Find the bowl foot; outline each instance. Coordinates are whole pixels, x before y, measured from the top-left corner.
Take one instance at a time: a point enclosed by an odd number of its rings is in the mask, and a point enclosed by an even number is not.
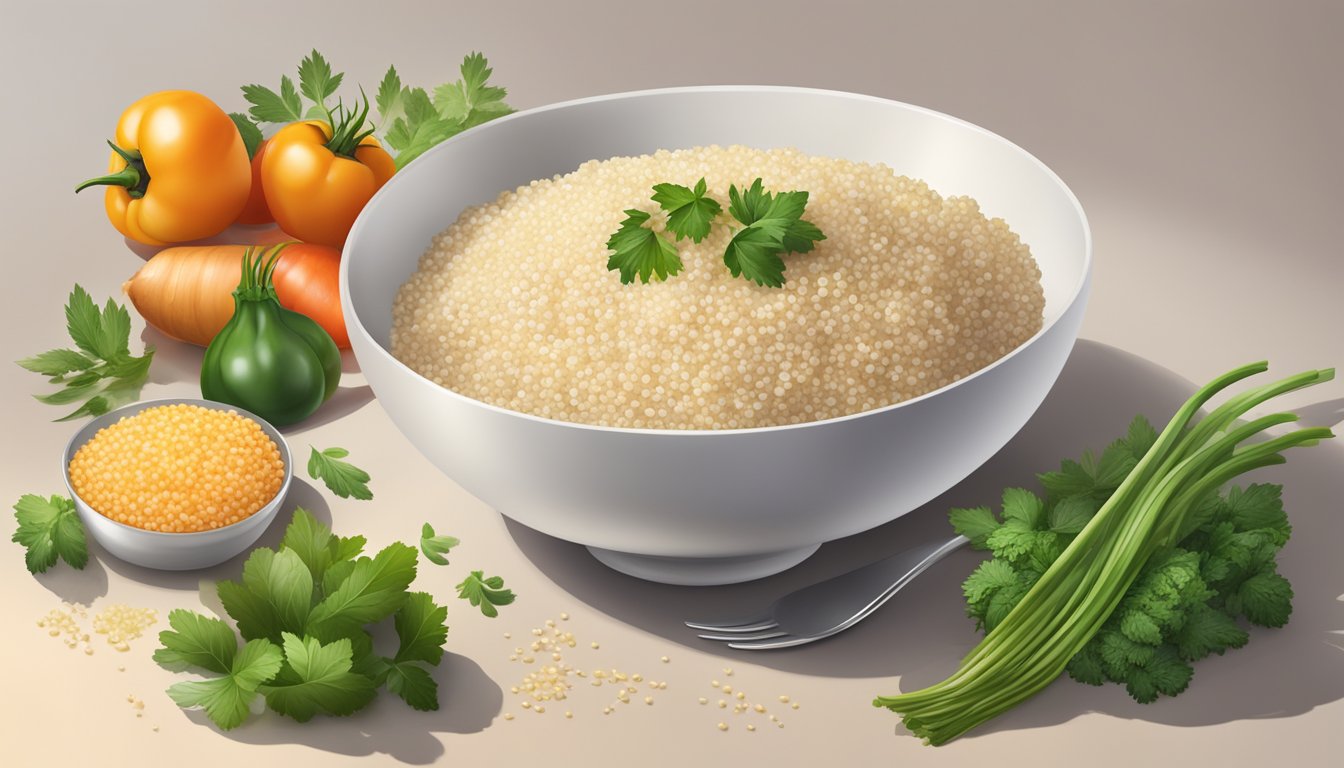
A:
[[[699,558],[647,555],[609,550],[591,546],[587,547],[593,556],[603,564],[617,571],[649,581],[678,585],[697,586],[730,584],[762,578],[791,568],[811,556],[821,545],[817,544],[784,551],[753,555]]]

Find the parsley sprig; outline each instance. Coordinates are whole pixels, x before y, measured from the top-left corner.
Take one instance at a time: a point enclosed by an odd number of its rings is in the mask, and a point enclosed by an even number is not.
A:
[[[13,507],[18,527],[10,540],[26,547],[25,562],[30,573],[36,574],[44,572],[56,564],[58,557],[74,568],[82,570],[89,560],[85,530],[71,499],[54,495],[48,498],[25,493]]]
[[[456,587],[460,598],[467,600],[474,606],[478,606],[485,616],[493,618],[498,615],[497,607],[513,603],[516,596],[511,590],[504,588],[504,580],[500,576],[485,577],[483,571],[475,570],[470,573],[466,579]]]
[[[734,277],[741,277],[766,287],[783,286],[785,265],[781,256],[790,253],[807,253],[825,236],[818,227],[802,218],[809,196],[807,191],[766,192],[761,178],[739,192],[735,184],[730,186],[729,216],[743,226],[736,230],[725,251],[724,262]],[[630,284],[637,276],[643,284],[653,279],[664,280],[680,272],[683,263],[673,243],[646,226],[652,215],[638,209],[629,209],[616,232],[607,240],[609,270],[620,271],[622,284]],[[709,235],[715,220],[723,210],[720,204],[706,193],[706,180],[702,177],[693,188],[671,183],[654,184],[652,198],[667,215],[666,229],[678,240],[688,238],[697,244]]]
[[[311,451],[307,468],[310,477],[315,480],[322,480],[331,492],[341,498],[353,497],[360,500],[371,500],[373,495],[367,484],[371,476],[364,470],[344,460],[349,454],[348,450],[338,447],[327,448],[321,451],[310,445]]]
[[[206,680],[175,683],[167,692],[183,708],[200,707],[222,730],[236,727],[246,720],[251,703],[261,696],[271,710],[303,722],[318,714],[348,715],[368,705],[383,686],[419,711],[438,709],[437,684],[429,669],[441,663],[447,632],[445,606],[437,605],[428,593],[408,591],[416,575],[416,550],[397,541],[371,556],[363,555],[364,537],[337,537],[305,510],[297,509],[278,549],[258,548],[246,559],[240,581],[220,581],[216,586],[219,600],[237,627],[237,634],[226,622],[184,609],[169,613],[170,629],[160,633],[154,660],[170,670],[193,670],[206,675]],[[370,629],[391,619],[398,641],[391,656],[375,651]]]
[[[404,85],[395,66],[389,66],[374,96],[379,116],[376,129],[384,143],[396,153],[395,161],[398,170],[433,146],[460,132],[513,112],[504,100],[507,95],[507,89],[488,83],[493,72],[483,54],[472,52],[463,59],[458,80],[429,89]],[[328,61],[315,49],[298,65],[298,87],[288,75],[282,76],[278,91],[256,84],[242,86],[243,96],[250,106],[248,114],[231,113],[246,142],[260,142],[261,134],[256,124],[281,124],[308,119],[319,119],[334,124],[330,102],[343,82],[344,73],[334,72]],[[249,143],[249,154],[255,153],[255,146]]]
[[[118,406],[135,401],[147,379],[154,352],[153,345],[146,345],[142,356],[132,356],[129,351],[130,317],[126,309],[109,298],[101,311],[82,287],[76,283],[65,306],[68,332],[77,349],[55,349],[17,361],[21,367],[48,377],[50,383],[63,385],[57,392],[34,396],[40,402],[51,405],[66,405],[82,401],[80,407],[56,421],[67,421],[88,416],[99,416]]]

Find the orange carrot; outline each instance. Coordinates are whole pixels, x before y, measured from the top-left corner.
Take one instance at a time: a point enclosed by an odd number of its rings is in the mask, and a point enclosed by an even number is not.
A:
[[[158,252],[123,286],[123,290],[146,322],[171,337],[205,347],[231,318],[234,310],[233,292],[239,282],[244,245],[170,247]],[[277,264],[273,279],[281,305],[310,317],[332,336],[338,347],[348,349],[349,343],[339,299],[338,273],[341,252],[329,247],[295,242],[285,248]]]

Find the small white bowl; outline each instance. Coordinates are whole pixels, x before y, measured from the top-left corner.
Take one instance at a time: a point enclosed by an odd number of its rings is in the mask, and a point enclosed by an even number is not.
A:
[[[708,86],[615,94],[548,106],[503,117],[442,142],[396,174],[363,209],[346,242],[341,267],[341,301],[355,356],[383,408],[414,446],[470,493],[528,527],[587,546],[597,559],[622,572],[657,581],[702,585],[748,580],[786,569],[807,557],[823,542],[864,531],[918,508],[966,477],[1008,442],[1041,404],[1070,354],[1081,323],[1090,281],[1092,242],[1084,211],[1067,186],[1036,157],[985,129],[928,109],[860,94],[770,86]],[[499,408],[441,387],[401,363],[388,351],[393,302],[432,239],[469,206],[493,200],[501,191],[570,171],[589,160],[712,144],[796,148],[809,154],[885,163],[899,173],[923,179],[942,195],[972,195],[988,216],[1002,217],[1031,248],[1040,268],[1046,303],[1042,330],[1002,359],[955,383],[923,396],[862,413],[804,424],[724,431],[624,429],[561,422]]]
[[[62,471],[66,486],[86,529],[101,546],[117,558],[136,565],[162,570],[195,570],[215,565],[236,556],[254,544],[274,519],[289,490],[292,478],[291,455],[285,439],[275,427],[259,417],[235,406],[200,399],[173,398],[139,402],[112,411],[91,421],[76,433],[67,445],[62,458]],[[150,408],[176,404],[188,404],[221,411],[233,411],[256,422],[277,445],[284,464],[284,479],[276,496],[258,511],[239,522],[215,530],[187,533],[169,533],[145,530],[115,521],[93,510],[76,492],[70,480],[69,466],[76,452],[102,429]]]

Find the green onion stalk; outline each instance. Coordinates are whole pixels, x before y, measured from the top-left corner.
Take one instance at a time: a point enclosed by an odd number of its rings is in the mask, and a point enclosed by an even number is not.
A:
[[[1024,701],[1054,681],[1115,610],[1149,558],[1161,548],[1173,546],[1199,522],[1193,513],[1207,495],[1242,473],[1286,461],[1281,454],[1289,448],[1310,445],[1333,436],[1327,428],[1303,428],[1258,443],[1242,444],[1273,427],[1297,420],[1293,414],[1277,413],[1234,426],[1238,419],[1254,407],[1284,393],[1330,380],[1334,370],[1309,371],[1236,394],[1191,426],[1200,409],[1218,393],[1237,382],[1268,369],[1264,361],[1231,370],[1198,390],[1177,412],[1148,451],[1094,517],[1004,619],[971,650],[948,679],[918,691],[875,699],[874,705],[902,713],[906,727],[932,745],[942,745]]]

